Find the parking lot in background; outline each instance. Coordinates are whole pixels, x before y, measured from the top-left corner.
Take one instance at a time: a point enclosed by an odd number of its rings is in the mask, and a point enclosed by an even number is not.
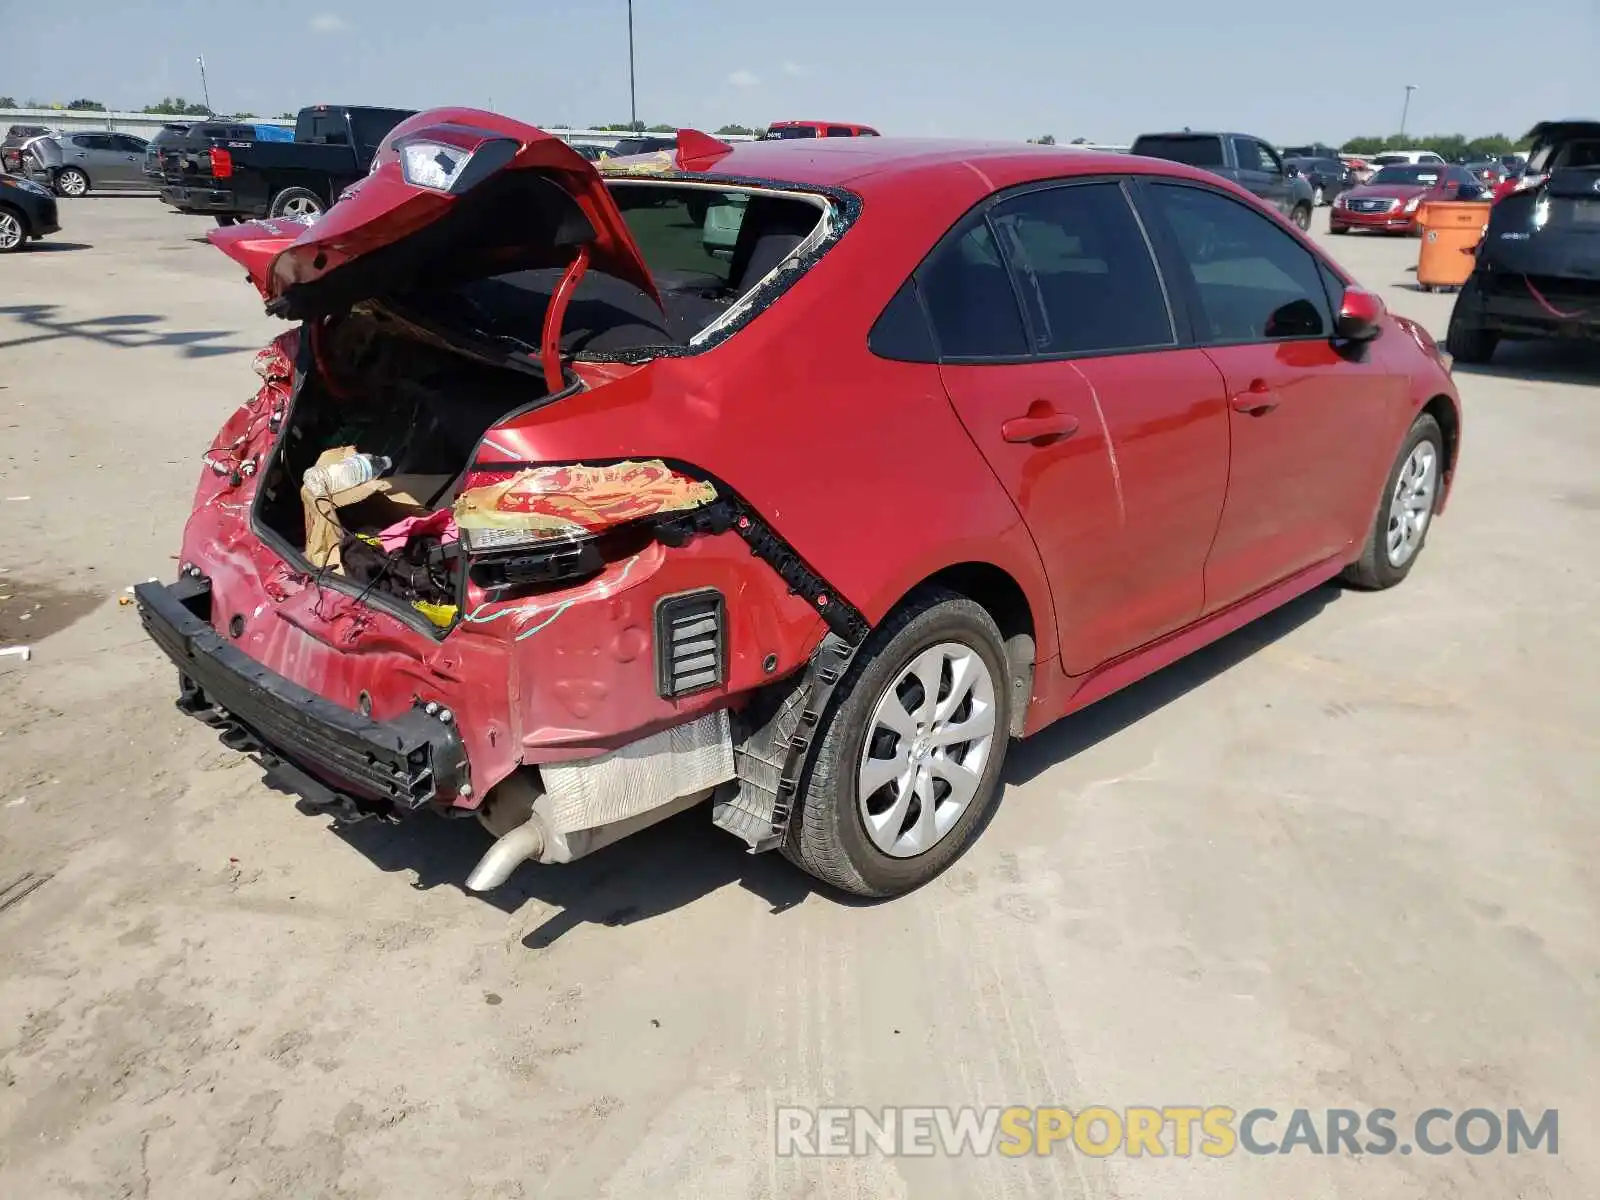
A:
[[[18,1196],[495,1198],[614,1195],[795,1197],[1563,1198],[1599,1194],[1599,890],[1600,616],[1600,352],[1507,346],[1491,368],[1458,371],[1466,421],[1457,487],[1409,581],[1382,595],[1325,588],[1013,749],[1000,813],[973,850],[925,890],[880,906],[841,902],[774,855],[754,857],[695,810],[569,867],[526,867],[490,898],[459,886],[489,840],[472,820],[332,829],[263,787],[253,766],[173,708],[173,673],[121,599],[129,583],[170,575],[203,451],[227,414],[256,389],[250,356],[278,329],[236,267],[202,241],[209,225],[142,197],[62,202],[62,234],[0,263],[0,644],[32,647],[0,665],[0,1194]],[[1395,1109],[1402,1124],[1427,1109],[1560,1110],[1559,1154],[1106,1158],[774,1158],[778,1106],[911,1104]],[[1412,285],[1417,241],[1320,237],[1357,278],[1442,339],[1453,299]]]

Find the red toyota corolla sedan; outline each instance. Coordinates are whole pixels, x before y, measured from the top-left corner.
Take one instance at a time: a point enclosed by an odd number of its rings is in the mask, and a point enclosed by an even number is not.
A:
[[[1465,168],[1433,164],[1401,164],[1384,167],[1366,183],[1351,189],[1337,197],[1330,211],[1330,232],[1344,235],[1353,229],[1401,233],[1414,236],[1420,232],[1419,218],[1422,206],[1430,201],[1450,201],[1483,197],[1488,189]]]
[[[1234,185],[1183,165],[1066,149],[866,138],[727,145],[685,130],[675,153],[611,162],[604,176],[554,136],[489,112],[449,109],[414,116],[391,132],[370,175],[313,225],[271,220],[212,232],[212,241],[247,269],[273,313],[297,324],[256,359],[264,383],[207,450],[175,582],[136,589],[145,628],[180,670],[180,704],[265,764],[270,781],[337,819],[475,811],[496,836],[467,886],[494,888],[522,861],[565,862],[703,800],[713,823],[855,894],[890,896],[927,882],[968,847],[998,802],[1008,745],[1335,577],[1385,589],[1412,570],[1455,472],[1462,419],[1447,363],[1426,332],[1359,288],[1299,233]]]

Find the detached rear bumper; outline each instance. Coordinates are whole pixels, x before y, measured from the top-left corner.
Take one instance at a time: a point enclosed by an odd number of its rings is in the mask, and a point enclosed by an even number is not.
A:
[[[445,806],[469,784],[469,764],[457,729],[416,708],[392,720],[377,720],[345,709],[267,669],[233,645],[209,623],[210,585],[205,579],[185,579],[174,585],[140,584],[134,590],[144,630],[179,668],[181,709],[224,731],[224,740],[236,748],[257,752],[274,780],[317,806],[352,813],[375,804],[405,811],[434,805]]]

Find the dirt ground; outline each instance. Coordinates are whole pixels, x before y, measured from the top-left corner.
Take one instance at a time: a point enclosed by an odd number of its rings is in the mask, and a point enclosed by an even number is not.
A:
[[[0,261],[0,645],[29,644],[32,660],[0,659],[0,1196],[50,1199],[696,1197],[844,1200],[861,1197],[1570,1198],[1600,1194],[1600,961],[1596,873],[1600,675],[1600,354],[1526,347],[1460,379],[1467,419],[1459,487],[1417,570],[1402,589],[1378,596],[1324,589],[1014,750],[1001,811],[979,844],[934,886],[894,903],[858,906],[817,890],[776,856],[752,857],[695,811],[569,868],[525,868],[492,900],[460,889],[487,836],[471,821],[333,830],[260,785],[258,771],[172,707],[174,676],[120,600],[129,583],[169,576],[202,451],[225,415],[255,387],[249,357],[276,330],[235,268],[200,239],[208,226],[142,197],[63,202],[64,232],[40,249]],[[776,1158],[772,1114],[777,1104],[1188,1105],[1246,1108],[1560,1109],[1560,1153],[1192,1158]],[[1414,241],[1329,240],[1358,276],[1442,337],[1451,302],[1409,285]]]

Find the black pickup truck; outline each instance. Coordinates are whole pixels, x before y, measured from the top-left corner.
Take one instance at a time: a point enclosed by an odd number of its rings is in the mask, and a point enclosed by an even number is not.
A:
[[[1300,175],[1298,168],[1284,163],[1278,152],[1263,140],[1247,134],[1186,131],[1140,135],[1131,146],[1131,154],[1175,161],[1206,170],[1230,179],[1280,211],[1302,230],[1309,228],[1314,203],[1312,186]]]
[[[264,217],[315,217],[331,206],[345,187],[364,177],[385,134],[414,113],[408,110],[352,106],[318,105],[300,110],[292,143],[226,135],[244,129],[226,129],[220,137],[214,124],[197,124],[184,136],[161,150],[162,199],[180,211],[214,215],[220,224]]]

